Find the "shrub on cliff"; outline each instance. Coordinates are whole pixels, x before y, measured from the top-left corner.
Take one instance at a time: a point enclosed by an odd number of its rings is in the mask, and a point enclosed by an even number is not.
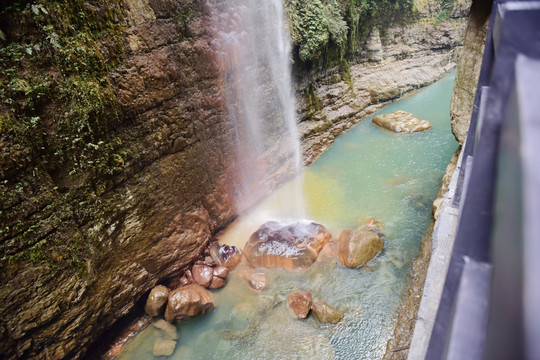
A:
[[[391,24],[402,22],[413,12],[414,0],[286,0],[286,6],[290,21],[291,35],[301,61],[308,62],[316,60],[324,53],[328,46],[334,46],[338,48],[342,56],[354,49],[362,40],[372,26],[387,27]]]

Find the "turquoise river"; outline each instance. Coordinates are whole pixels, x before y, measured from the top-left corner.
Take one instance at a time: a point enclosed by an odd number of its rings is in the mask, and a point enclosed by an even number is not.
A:
[[[345,229],[356,228],[371,216],[382,223],[387,240],[383,251],[366,265],[356,269],[346,268],[335,259],[317,262],[306,271],[265,270],[269,285],[260,293],[253,292],[237,275],[238,269],[232,272],[226,287],[213,292],[216,307],[211,313],[177,324],[179,339],[172,359],[381,359],[393,331],[400,303],[407,291],[407,275],[431,220],[431,207],[439,188],[444,171],[457,146],[450,128],[449,112],[451,94],[455,75],[454,71],[439,81],[399,101],[383,107],[378,113],[388,113],[402,109],[431,122],[433,129],[413,134],[396,134],[374,126],[368,118],[335,141],[334,145],[300,176],[277,190],[268,198],[234,223],[221,238],[221,242],[242,248],[251,233],[267,220],[289,220],[289,202],[298,186],[294,182],[302,182],[307,218],[323,225],[336,237]],[[288,293],[295,289],[311,291],[314,300],[323,300],[342,311],[346,315],[339,324],[321,324],[311,316],[301,321],[292,316],[285,299]],[[150,326],[125,345],[120,359],[152,359],[153,342],[161,336],[159,329]]]

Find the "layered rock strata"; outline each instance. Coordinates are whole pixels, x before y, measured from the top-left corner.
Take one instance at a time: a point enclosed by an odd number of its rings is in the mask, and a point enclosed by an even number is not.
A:
[[[20,235],[29,227],[31,231],[26,239],[38,241],[41,248],[26,249],[12,232],[0,233],[3,260],[9,257],[15,260],[3,263],[0,287],[0,355],[3,359],[23,358],[79,358],[91,343],[107,328],[134,308],[136,302],[161,279],[180,273],[198,257],[216,230],[225,226],[235,212],[230,194],[232,187],[226,169],[232,169],[231,128],[223,109],[220,74],[214,59],[209,28],[209,17],[201,1],[131,0],[126,2],[124,25],[124,46],[120,64],[103,80],[111,83],[124,120],[105,141],[116,141],[126,145],[116,158],[123,165],[114,175],[104,180],[106,185],[92,188],[94,173],[82,173],[75,178],[65,170],[50,173],[45,160],[32,157],[30,150],[1,136],[0,176],[2,191],[14,200],[9,203],[2,201],[1,226],[20,224]],[[16,255],[22,253],[36,254],[39,249],[45,254],[45,260],[19,262]],[[73,260],[51,244],[74,248],[78,257]],[[54,128],[49,128],[49,136],[55,137]],[[91,9],[99,14],[102,8],[96,7]]]
[[[456,54],[461,48],[466,27],[469,4],[467,1],[457,1],[448,19],[441,21],[436,20],[438,9],[426,7],[418,19],[406,25],[385,29],[385,35],[381,36],[378,28],[373,28],[365,43],[350,61],[349,65],[322,70],[318,69],[310,72],[298,79],[298,106],[303,150],[306,164],[310,164],[333,143],[335,138],[386,104],[439,79],[455,67]]]

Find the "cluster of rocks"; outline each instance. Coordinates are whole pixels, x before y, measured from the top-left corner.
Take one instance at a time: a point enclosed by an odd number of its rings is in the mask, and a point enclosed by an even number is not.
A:
[[[330,323],[335,324],[342,320],[344,316],[342,312],[322,301],[312,301],[312,295],[308,291],[296,290],[288,294],[287,298],[290,307],[293,311],[298,319],[303,319],[307,317],[310,311],[310,310],[318,321],[324,323]]]
[[[330,257],[337,256],[341,263],[347,267],[354,268],[361,266],[376,256],[383,248],[384,244],[382,239],[383,235],[380,224],[371,218],[360,229],[348,230],[343,230],[336,242],[324,226],[311,222],[299,222],[291,224],[283,224],[273,221],[263,224],[249,239],[244,249],[243,254],[246,263],[252,267],[282,268],[288,270],[308,269],[316,260],[322,251],[321,257]]]
[[[371,217],[361,228],[352,230],[343,230],[336,241],[323,225],[310,222],[300,222],[285,224],[273,221],[267,222],[251,235],[242,252],[234,246],[222,245],[216,242],[209,246],[205,259],[196,261],[180,278],[173,281],[168,286],[158,285],[151,290],[145,305],[145,312],[153,317],[164,316],[165,320],[158,320],[153,324],[166,335],[166,339],[155,340],[154,349],[154,356],[169,356],[175,351],[177,337],[175,326],[171,324],[186,318],[204,314],[212,310],[215,306],[213,295],[208,289],[218,289],[226,285],[228,274],[242,262],[249,267],[240,270],[237,275],[246,281],[249,288],[259,292],[267,287],[266,273],[259,268],[279,268],[287,270],[299,270],[309,268],[319,257],[336,258],[346,267],[355,268],[363,265],[372,259],[382,250],[384,245],[381,225]],[[290,307],[298,319],[304,319],[311,312],[319,322],[336,324],[344,318],[344,314],[324,301],[314,301],[310,292],[299,290],[289,293],[287,298]]]
[[[212,310],[215,305],[213,295],[208,289],[217,289],[225,286],[229,273],[241,262],[241,253],[236,247],[217,243],[213,243],[209,248],[209,256],[204,260],[198,260],[190,269],[186,270],[180,280],[171,282],[170,288],[163,285],[158,285],[151,290],[145,305],[145,312],[152,317],[157,317],[163,315],[166,321],[160,319],[153,324],[168,335],[168,339],[160,339],[155,341],[153,350],[154,356],[169,356],[173,353],[176,346],[176,327],[172,323],[186,318],[204,314]]]
[[[372,119],[372,123],[376,125],[395,132],[402,133],[410,133],[424,131],[432,127],[430,123],[426,120],[421,120],[417,118],[412,114],[408,112],[402,110],[398,110],[392,113],[377,115]]]

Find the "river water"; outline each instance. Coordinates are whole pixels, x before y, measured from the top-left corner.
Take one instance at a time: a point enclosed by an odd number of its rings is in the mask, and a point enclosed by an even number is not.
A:
[[[380,359],[384,353],[387,341],[392,335],[400,302],[406,293],[407,275],[431,219],[431,205],[437,193],[445,168],[457,146],[450,129],[449,107],[455,71],[439,81],[398,102],[385,106],[378,113],[388,113],[399,109],[411,112],[421,119],[429,120],[434,127],[426,132],[411,134],[397,134],[375,127],[368,118],[336,140],[334,145],[300,176],[279,189],[229,228],[219,241],[242,248],[252,232],[267,220],[290,220],[295,212],[293,198],[301,182],[308,219],[325,225],[336,238],[343,229],[358,227],[369,216],[382,222],[387,238],[384,250],[366,265],[356,269],[346,268],[335,259],[316,263],[306,271],[266,270],[269,286],[260,293],[253,292],[237,275],[237,270],[232,272],[226,287],[213,292],[217,307],[210,313],[178,324],[179,339],[172,359]],[[285,298],[294,289],[310,290],[315,300],[323,300],[342,311],[346,316],[339,324],[320,324],[311,316],[301,321],[292,316]],[[161,336],[159,331],[150,326],[125,347],[121,359],[151,359],[154,341]]]

